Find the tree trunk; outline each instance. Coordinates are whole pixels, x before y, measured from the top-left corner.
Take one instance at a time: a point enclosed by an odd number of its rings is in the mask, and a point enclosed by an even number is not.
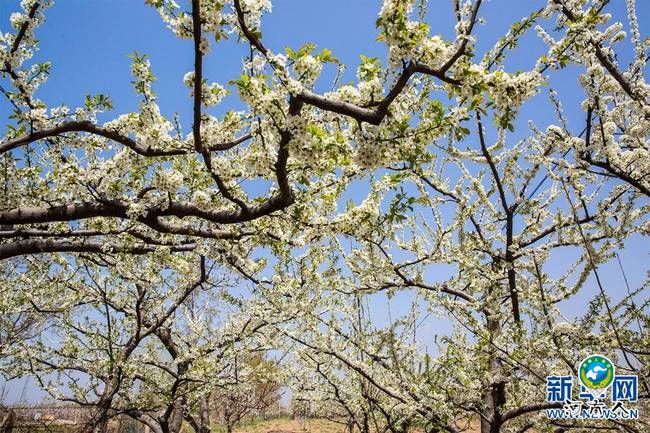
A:
[[[11,433],[14,427],[15,421],[15,413],[13,409],[9,409],[5,415],[0,420],[0,433]]]
[[[161,423],[161,426],[164,433],[179,433],[181,429],[182,425],[183,417],[183,403],[178,399],[174,401],[172,410],[165,422]]]
[[[211,433],[211,425],[209,400],[209,396],[205,396],[200,400],[199,417],[201,433]]]
[[[106,408],[100,407],[93,415],[84,425],[81,430],[81,433],[107,433],[108,421],[108,417]]]
[[[367,413],[364,412],[363,419],[363,433],[369,433],[370,429],[368,416]]]
[[[505,381],[500,381],[492,384],[488,390],[486,390],[483,398],[484,402],[484,417],[481,418],[481,433],[499,433],[501,424],[501,408],[505,403]],[[492,377],[499,376],[502,370],[502,366],[497,354],[496,349],[490,346],[489,351],[490,355],[488,368]],[[500,325],[498,321],[491,312],[486,314],[487,324],[487,328],[489,332],[491,342],[500,332]]]

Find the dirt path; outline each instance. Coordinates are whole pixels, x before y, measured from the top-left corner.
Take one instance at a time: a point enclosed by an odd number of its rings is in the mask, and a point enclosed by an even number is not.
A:
[[[246,424],[236,427],[234,433],[343,433],[343,425],[326,420],[316,419],[306,420],[302,422],[298,420],[290,419],[277,419]]]

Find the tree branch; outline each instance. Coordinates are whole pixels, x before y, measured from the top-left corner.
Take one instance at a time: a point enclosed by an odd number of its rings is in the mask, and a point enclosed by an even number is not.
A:
[[[48,253],[56,253],[77,252],[102,254],[125,253],[136,255],[141,255],[153,252],[159,247],[143,244],[131,246],[126,246],[115,243],[96,240],[76,240],[54,239],[27,239],[4,244],[0,244],[0,260],[3,260],[22,255]],[[178,252],[193,251],[197,245],[192,243],[168,247],[173,252]]]
[[[441,68],[436,70],[418,62],[410,61],[403,70],[397,81],[386,97],[372,109],[325,97],[306,89],[301,90],[299,94],[293,96],[303,102],[321,109],[351,117],[358,121],[377,125],[381,123],[388,113],[390,105],[406,86],[411,76],[418,73],[435,77],[450,84],[459,85],[460,81],[445,74],[466,51],[468,42],[467,38],[473,29],[481,0],[477,0],[474,6],[470,24],[458,49],[454,54]],[[245,21],[245,13],[241,7],[240,0],[234,0],[234,4],[239,26],[244,36],[254,47],[268,58],[269,51],[263,44],[257,35],[249,29]]]
[[[0,143],[0,155],[14,149],[37,141],[45,138],[56,137],[62,134],[70,132],[84,132],[110,139],[127,147],[139,154],[143,156],[152,157],[182,155],[190,153],[191,149],[162,149],[146,147],[132,139],[119,133],[94,124],[88,120],[84,121],[76,121],[66,122],[56,126],[38,131]],[[236,146],[252,138],[252,134],[246,134],[241,137],[229,142],[219,143],[207,148],[210,150],[227,150]]]

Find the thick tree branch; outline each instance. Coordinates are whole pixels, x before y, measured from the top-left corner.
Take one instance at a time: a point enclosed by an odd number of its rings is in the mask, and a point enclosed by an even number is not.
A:
[[[111,217],[136,220],[145,222],[157,217],[172,216],[181,218],[190,217],[196,217],[210,222],[222,224],[231,224],[249,221],[264,216],[288,206],[293,201],[286,176],[286,162],[276,164],[280,186],[280,192],[262,203],[249,207],[248,213],[241,210],[209,210],[203,209],[192,203],[186,202],[171,201],[168,205],[158,205],[150,208],[142,218],[132,218],[128,216],[129,203],[118,200],[110,200],[99,202],[80,202],[64,205],[41,207],[22,207],[0,212],[0,224],[5,225],[38,224],[59,221],[72,221],[98,217]]]
[[[509,420],[532,412],[536,412],[542,410],[555,408],[559,408],[563,407],[564,402],[543,402],[524,406],[507,411],[503,413],[501,419],[503,423]]]
[[[144,244],[140,245],[127,246],[112,242],[108,242],[96,240],[76,240],[54,239],[27,239],[4,244],[0,244],[0,260],[2,260],[23,255],[32,255],[44,253],[90,253],[103,254],[126,253],[134,255],[139,255],[148,254],[155,251],[158,247]],[[197,245],[191,243],[168,247],[171,252],[180,252],[193,251]]]
[[[4,153],[25,145],[47,138],[56,137],[69,132],[85,132],[106,138],[121,144],[129,148],[142,156],[152,157],[182,155],[193,152],[189,149],[162,149],[146,147],[132,139],[119,133],[94,124],[89,121],[71,121],[49,128],[38,131],[0,143],[0,154]],[[209,147],[208,150],[226,150],[234,147],[253,137],[250,133],[243,136],[230,142],[219,143]]]
[[[433,69],[421,63],[413,61],[408,62],[392,88],[384,99],[373,108],[369,108],[346,102],[325,97],[306,89],[293,96],[302,102],[324,110],[351,117],[358,121],[377,125],[381,123],[388,113],[390,105],[405,88],[411,76],[418,73],[435,77],[450,84],[457,85],[461,84],[460,80],[447,76],[446,73],[467,50],[468,38],[475,24],[481,0],[477,0],[473,7],[469,25],[461,43],[456,51],[440,69]],[[233,0],[240,28],[245,38],[261,53],[268,57],[269,51],[263,44],[257,34],[249,29],[245,20],[245,12],[242,8],[239,0]]]
[[[201,51],[201,28],[200,5],[200,0],[192,0],[192,15],[193,31],[194,53],[194,88],[193,111],[193,137],[195,150],[200,153],[202,152],[201,120],[202,116],[201,110],[202,102],[202,67],[203,55]]]
[[[514,231],[514,220],[515,206],[509,206],[505,193],[505,190],[496,166],[490,154],[486,144],[480,115],[477,111],[477,126],[481,150],[490,168],[500,198],[501,204],[506,218],[506,241],[505,260],[508,266],[507,273],[508,286],[512,305],[513,318],[518,324],[521,320],[519,301],[519,297],[516,280],[516,272],[514,266],[516,258],[512,251]]]
[[[629,184],[650,198],[650,188],[643,184],[642,181],[631,176],[624,171],[619,169],[606,160],[599,160],[593,159],[589,154],[582,154],[579,158],[590,164],[601,168],[615,177]]]

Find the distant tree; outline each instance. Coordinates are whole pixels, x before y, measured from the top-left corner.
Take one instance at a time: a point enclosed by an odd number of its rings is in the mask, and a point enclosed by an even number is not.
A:
[[[52,297],[50,291],[31,291],[30,300],[36,313],[47,314],[46,326],[39,335],[20,344],[16,354],[5,362],[3,372],[10,377],[30,375],[36,378],[39,385],[58,401],[76,404],[89,410],[90,416],[83,426],[82,432],[106,431],[111,421],[128,417],[149,428],[152,433],[179,433],[184,421],[198,433],[210,432],[210,415],[203,410],[204,400],[214,390],[228,386],[235,381],[233,361],[247,351],[248,337],[264,325],[239,309],[236,303],[223,302],[229,283],[217,270],[214,264],[203,257],[174,257],[173,266],[163,254],[153,254],[135,263],[131,267],[109,268],[110,273],[102,266],[86,266],[83,272],[65,281],[50,272],[50,276],[58,287],[59,298]]]
[[[263,353],[259,352],[238,357],[233,360],[231,376],[233,382],[227,386],[214,391],[211,396],[212,403],[224,424],[228,433],[232,433],[234,426],[246,418],[246,417],[264,415],[266,411],[279,405],[281,394],[281,384],[277,363],[265,358]]]

